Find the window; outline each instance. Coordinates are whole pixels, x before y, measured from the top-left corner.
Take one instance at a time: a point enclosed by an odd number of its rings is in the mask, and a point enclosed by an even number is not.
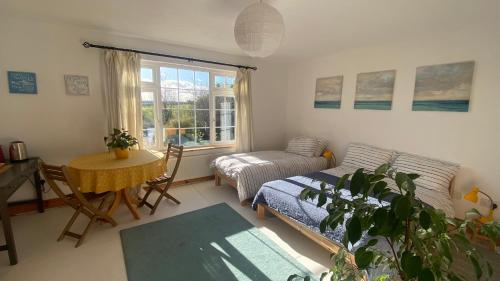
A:
[[[235,139],[235,101],[232,89],[234,85],[235,76],[234,72],[148,61],[143,61],[141,69],[141,94],[144,142],[146,146],[159,149],[164,148],[169,142],[183,145],[187,147],[204,146],[218,144],[233,144]]]

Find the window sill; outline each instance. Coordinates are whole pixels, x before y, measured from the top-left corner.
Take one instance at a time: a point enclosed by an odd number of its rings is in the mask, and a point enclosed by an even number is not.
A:
[[[235,147],[235,145],[216,145],[212,146],[208,146],[198,147],[186,148],[182,151],[186,152],[190,152],[209,151],[219,149],[234,149]]]

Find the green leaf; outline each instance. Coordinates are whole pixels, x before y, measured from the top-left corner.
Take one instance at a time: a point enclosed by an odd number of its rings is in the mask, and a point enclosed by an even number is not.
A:
[[[380,166],[374,171],[375,175],[385,175],[389,169],[390,167],[390,165],[388,164],[384,164]]]
[[[430,227],[431,223],[431,218],[429,214],[424,210],[422,210],[419,215],[419,222],[421,227],[425,229],[428,229]]]
[[[327,230],[326,229],[328,222],[328,217],[327,217],[323,219],[320,224],[320,232],[323,233]]]
[[[402,260],[401,261],[402,267],[406,274],[408,278],[413,278],[418,276],[419,275],[422,268],[422,259],[418,256],[416,256],[409,252],[405,251],[403,254]]]
[[[335,190],[339,190],[345,187],[345,184],[350,176],[351,176],[350,174],[346,174],[342,176],[337,182],[335,186]]]
[[[304,279],[304,281],[310,281],[311,279],[311,277],[310,276],[306,276]]]
[[[351,243],[354,244],[360,239],[362,235],[361,224],[360,220],[357,216],[353,216],[350,220],[347,226],[348,234],[348,238]]]
[[[399,188],[402,188],[403,183],[406,182],[407,178],[408,178],[406,174],[399,172],[397,174],[396,172],[396,176],[395,179],[396,183]]]
[[[287,279],[287,281],[292,281],[299,277],[297,274],[292,274],[294,275],[290,275]]]
[[[420,175],[413,173],[407,174],[407,176],[412,180],[414,180],[420,177]]]
[[[394,212],[395,213],[397,217],[404,219],[408,218],[410,216],[411,212],[411,205],[410,201],[407,197],[403,197],[399,199],[395,205]]]
[[[363,173],[363,169],[358,169],[354,174],[351,180],[350,185],[350,191],[352,196],[354,196],[358,194],[363,189],[365,182],[365,176]]]
[[[378,240],[379,239],[372,239],[368,241],[367,245],[369,246],[373,246],[377,244]]]
[[[473,255],[469,255],[469,258],[474,268],[475,274],[478,281],[481,278],[482,274],[482,270],[480,265],[478,261]]]
[[[319,195],[317,205],[317,207],[322,207],[326,202],[327,201],[327,197],[325,193],[323,192],[322,191]]]
[[[387,186],[387,182],[381,181],[377,182],[374,186],[373,191],[373,193],[376,195],[381,193]]]
[[[385,175],[374,175],[374,176],[370,178],[370,182],[377,182],[385,178]]]
[[[435,280],[433,272],[428,268],[423,268],[418,276],[418,281],[433,281]]]
[[[356,264],[360,269],[364,269],[368,267],[373,260],[374,258],[374,253],[370,251],[366,251],[365,248],[359,248],[355,253],[355,260]]]

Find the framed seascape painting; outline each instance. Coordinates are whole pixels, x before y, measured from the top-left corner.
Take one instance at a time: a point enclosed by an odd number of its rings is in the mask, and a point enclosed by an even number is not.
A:
[[[386,71],[382,71],[366,73],[361,73],[357,75],[357,79],[355,99],[354,108],[357,109],[382,110],[391,110],[394,88],[396,70],[388,70]]]
[[[8,78],[9,92],[12,94],[37,94],[37,87],[36,74],[31,72],[24,72],[8,71],[7,76],[8,74]]]
[[[474,61],[463,62],[437,65],[417,67],[416,74],[414,96],[412,108],[413,111],[440,111],[469,112],[469,103],[475,63]]]
[[[331,77],[319,78],[316,81],[314,108],[324,108],[339,109],[341,105],[341,101],[343,82],[343,76],[335,76]]]

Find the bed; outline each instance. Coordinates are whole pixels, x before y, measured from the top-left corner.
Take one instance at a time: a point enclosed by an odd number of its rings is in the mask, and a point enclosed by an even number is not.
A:
[[[321,156],[326,147],[326,142],[316,138],[304,137],[299,137],[291,139],[285,151],[263,151],[235,154],[219,157],[213,161],[211,166],[214,170],[216,186],[220,185],[223,179],[231,186],[237,189],[238,196],[241,203],[253,198],[259,189],[264,183],[275,180],[309,173],[326,169],[330,164],[330,160]]]
[[[268,182],[262,185],[254,199],[252,206],[257,212],[257,218],[264,219],[266,211],[271,213],[296,229],[332,253],[337,252],[340,247],[342,238],[345,230],[345,226],[340,226],[334,230],[329,230],[324,233],[320,233],[319,226],[322,219],[328,215],[327,211],[323,208],[316,207],[317,201],[302,201],[299,196],[301,191],[307,186],[319,189],[320,182],[324,181],[330,185],[335,185],[338,179],[345,174],[353,174],[359,167],[371,171],[382,164],[389,163],[399,171],[408,173],[413,172],[418,173],[422,176],[414,182],[417,184],[416,196],[427,205],[443,210],[450,217],[454,217],[454,210],[450,195],[453,178],[458,170],[459,166],[455,164],[404,153],[399,153],[361,144],[350,144],[347,154],[341,165],[335,168],[274,181]],[[397,188],[396,183],[390,179],[386,179],[388,186],[396,192]],[[363,245],[367,238],[365,237],[349,250],[353,251],[358,247]],[[344,198],[350,198],[350,191],[342,190]],[[376,199],[372,199],[374,204],[379,204]],[[385,248],[382,242],[379,247]],[[389,204],[390,196],[388,201],[382,204]],[[354,261],[351,254],[350,259]]]

